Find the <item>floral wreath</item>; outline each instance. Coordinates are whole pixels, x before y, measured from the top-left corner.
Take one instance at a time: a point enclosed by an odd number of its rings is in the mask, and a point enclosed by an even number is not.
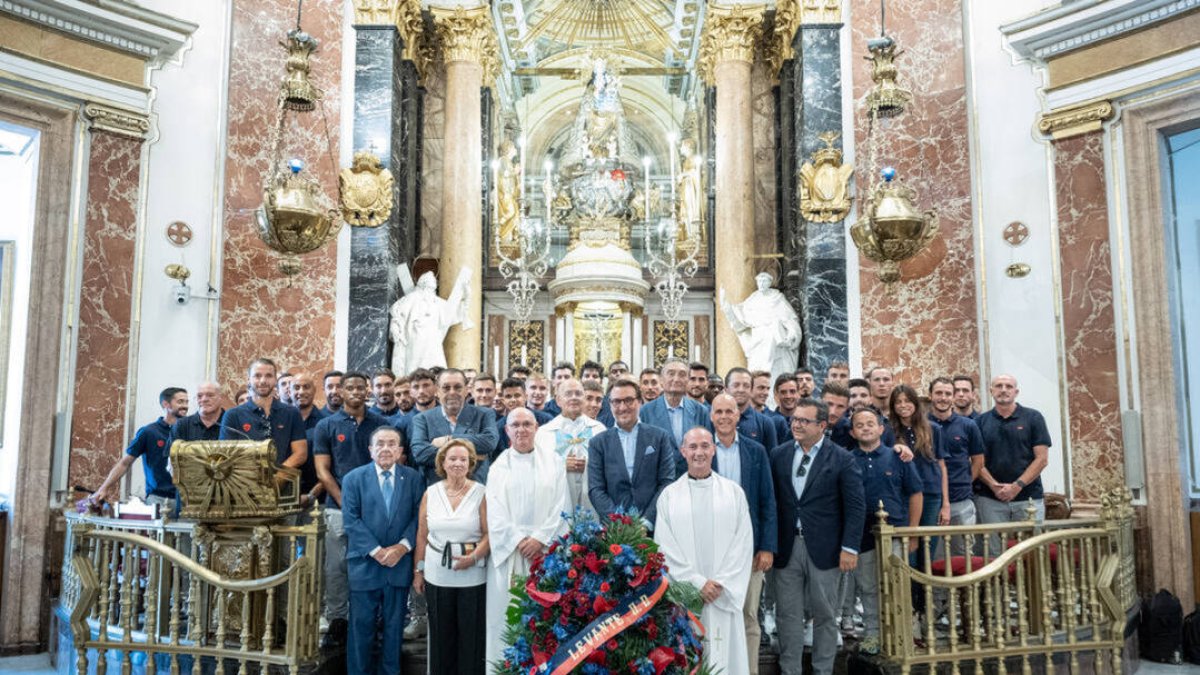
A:
[[[554,541],[545,555],[534,562],[527,578],[515,582],[510,592],[514,596],[508,608],[503,660],[493,666],[500,675],[564,675],[577,672],[583,675],[709,675],[711,670],[704,661],[703,627],[697,618],[704,604],[696,587],[685,582],[668,582],[663,557],[634,509],[608,515],[604,524],[589,510],[577,508],[573,514],[564,514],[570,527],[568,533]]]

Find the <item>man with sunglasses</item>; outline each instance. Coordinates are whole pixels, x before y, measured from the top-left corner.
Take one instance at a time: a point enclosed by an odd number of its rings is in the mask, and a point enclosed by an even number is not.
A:
[[[835,617],[840,574],[855,569],[866,515],[861,471],[850,453],[824,437],[829,415],[825,402],[807,398],[796,403],[791,420],[792,440],[771,450],[771,465],[776,502],[778,531],[778,554],[774,559],[781,672],[785,675],[801,675],[806,617],[813,619],[812,671],[816,675],[831,675],[837,650],[838,630]]]

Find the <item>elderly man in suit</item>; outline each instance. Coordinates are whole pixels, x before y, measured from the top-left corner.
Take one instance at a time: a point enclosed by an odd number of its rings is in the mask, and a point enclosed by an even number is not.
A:
[[[661,370],[661,378],[663,386],[663,394],[641,407],[639,415],[640,421],[666,431],[674,442],[676,448],[681,447],[683,435],[692,428],[699,427],[712,431],[708,411],[704,405],[686,397],[688,377],[688,363],[682,359],[671,357],[666,360]],[[676,459],[678,473],[683,473],[687,468],[681,454]]]
[[[413,556],[409,555],[416,540],[420,502],[425,486],[422,477],[416,470],[402,465],[403,446],[400,431],[383,425],[372,434],[370,445],[372,462],[348,472],[342,480],[343,525],[347,536],[347,567],[350,591],[350,621],[347,651],[347,672],[351,675],[374,673],[390,675],[400,672],[402,638],[408,592],[413,580]],[[377,658],[372,658],[372,648],[377,638],[382,642]]]
[[[675,478],[676,466],[674,456],[677,452],[668,434],[659,428],[639,422],[640,386],[632,380],[620,380],[610,388],[610,401],[615,419],[615,426],[593,437],[589,444],[588,459],[588,492],[593,508],[603,518],[621,508],[636,508],[652,530],[656,514],[656,504],[659,494]]]
[[[777,508],[778,554],[774,559],[781,672],[785,675],[801,675],[806,617],[813,620],[812,666],[815,675],[831,675],[837,650],[838,631],[835,618],[840,574],[856,568],[866,512],[860,469],[850,452],[825,438],[824,432],[828,422],[828,410],[824,402],[807,398],[799,401],[793,411],[792,424],[793,441],[779,445],[771,451],[771,464]]]
[[[764,447],[753,440],[739,436],[737,430],[740,413],[736,400],[730,394],[720,393],[712,401],[711,421],[716,431],[714,436],[716,453],[713,459],[713,470],[740,485],[747,499],[752,527],[754,555],[748,590],[743,607],[743,616],[750,675],[758,674],[758,653],[761,637],[758,613],[766,571],[772,568],[778,540],[776,504],[769,457]]]
[[[494,411],[466,404],[467,382],[464,372],[455,368],[447,368],[439,373],[436,379],[441,406],[421,413],[413,419],[411,445],[414,466],[421,470],[428,484],[440,480],[436,474],[435,461],[437,451],[452,438],[466,439],[473,444],[480,461],[475,471],[475,480],[485,483],[489,463],[487,459],[499,440]]]

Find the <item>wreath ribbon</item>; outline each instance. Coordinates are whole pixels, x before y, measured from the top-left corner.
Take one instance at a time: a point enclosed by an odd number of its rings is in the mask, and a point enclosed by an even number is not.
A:
[[[631,593],[620,600],[614,608],[598,617],[573,636],[562,642],[551,659],[540,667],[538,671],[552,675],[566,675],[583,662],[598,648],[621,633],[649,611],[663,596],[668,586],[668,581],[664,575],[654,590],[641,590]]]

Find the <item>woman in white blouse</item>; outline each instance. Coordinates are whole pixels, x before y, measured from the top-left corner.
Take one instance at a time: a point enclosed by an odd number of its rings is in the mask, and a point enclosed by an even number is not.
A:
[[[484,485],[468,479],[478,462],[473,444],[463,439],[452,439],[439,449],[435,459],[436,472],[445,479],[430,486],[422,498],[415,554],[417,568],[412,585],[415,591],[426,595],[428,606],[428,673],[453,675],[481,675],[485,672],[486,562],[489,549]]]

